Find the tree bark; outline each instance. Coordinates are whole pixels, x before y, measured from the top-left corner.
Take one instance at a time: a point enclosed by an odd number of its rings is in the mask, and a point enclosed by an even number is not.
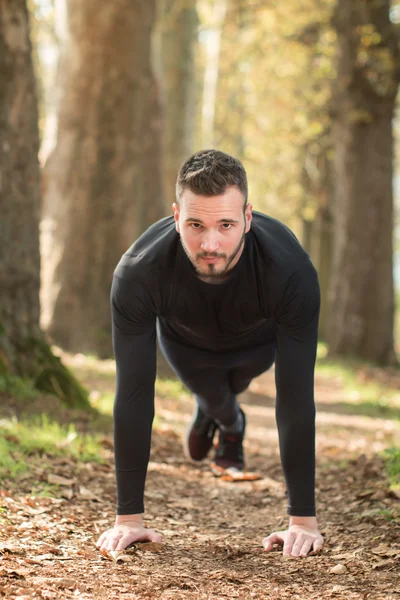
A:
[[[338,74],[333,116],[334,122],[336,180],[335,219],[335,247],[332,288],[330,296],[331,312],[329,335],[330,353],[340,355],[352,355],[384,364],[395,362],[393,339],[394,296],[393,291],[392,244],[393,215],[392,176],[393,147],[392,120],[400,74],[400,66],[398,40],[393,24],[389,20],[389,1],[376,2],[372,0],[338,0],[335,21],[338,39]]]
[[[195,52],[197,36],[198,19],[196,9],[196,0],[186,0],[182,2],[175,0],[159,0],[157,26],[154,38],[154,61],[161,92],[163,124],[163,150],[162,154],[165,195],[168,211],[175,200],[175,186],[179,167],[194,151],[195,116],[196,106],[196,83]]]
[[[160,119],[157,90],[150,63],[151,32],[155,16],[155,0],[116,0],[111,3],[100,3],[93,1],[68,0],[69,36],[61,55],[60,70],[61,99],[59,106],[57,144],[46,165],[46,189],[42,223],[43,289],[43,323],[52,339],[63,348],[73,351],[94,352],[103,357],[112,354],[109,296],[113,271],[121,255],[142,232],[145,228],[165,214],[163,197],[160,158]]]
[[[332,214],[328,203],[322,203],[318,205],[317,214],[313,226],[313,236],[310,253],[318,272],[321,295],[321,306],[319,322],[319,337],[323,340],[327,340],[329,317],[329,290],[332,273],[332,260],[334,243],[333,232]]]
[[[40,173],[38,159],[39,142],[36,86],[33,72],[28,15],[26,0],[4,0],[0,4],[0,210],[1,217],[0,238],[0,278],[2,290],[0,297],[0,375],[5,378],[16,376],[32,379],[38,389],[54,392],[68,404],[75,406],[88,406],[87,394],[51,352],[40,329],[40,262],[39,239],[40,199]]]

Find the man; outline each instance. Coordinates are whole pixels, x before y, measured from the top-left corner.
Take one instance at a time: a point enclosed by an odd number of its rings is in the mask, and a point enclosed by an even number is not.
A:
[[[245,390],[253,378],[270,368],[275,360],[277,397],[276,413],[282,463],[288,490],[288,530],[273,533],[263,540],[264,549],[270,550],[275,543],[283,545],[283,553],[303,557],[323,544],[315,515],[314,481],[315,475],[315,410],[313,394],[319,307],[320,300],[317,276],[309,258],[292,233],[280,222],[260,213],[252,213],[252,205],[247,202],[247,177],[241,162],[217,150],[205,150],[195,154],[182,165],[177,178],[177,201],[173,205],[173,216],[160,220],[149,228],[122,257],[115,271],[112,288],[113,341],[117,368],[117,385],[114,411],[116,472],[118,499],[115,526],[101,535],[97,544],[102,550],[121,550],[135,541],[160,541],[162,536],[143,525],[143,500],[154,411],[154,384],[156,372],[156,332],[163,352],[178,376],[195,395],[196,411],[185,440],[186,451],[193,460],[204,460],[212,446],[214,437],[218,431],[218,443],[213,462],[221,468],[244,469],[243,442],[246,423],[245,414],[238,404],[237,395]]]

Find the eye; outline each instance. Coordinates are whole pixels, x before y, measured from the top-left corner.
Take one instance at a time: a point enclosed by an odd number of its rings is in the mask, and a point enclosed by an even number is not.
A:
[[[229,230],[232,226],[232,224],[230,223],[224,223],[223,225],[222,223],[222,228],[226,230]]]
[[[191,223],[190,226],[192,228],[198,230],[202,227],[199,223]]]

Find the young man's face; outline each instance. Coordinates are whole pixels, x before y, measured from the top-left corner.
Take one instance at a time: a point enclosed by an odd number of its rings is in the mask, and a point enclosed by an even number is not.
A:
[[[232,186],[228,188],[224,194],[210,197],[197,195],[186,187],[182,193],[179,204],[173,203],[174,216],[176,223],[176,229],[180,236],[184,250],[200,276],[204,277],[211,281],[221,279],[237,264],[244,246],[244,235],[250,230],[252,215],[252,205],[248,203],[244,212],[244,197],[237,187]]]

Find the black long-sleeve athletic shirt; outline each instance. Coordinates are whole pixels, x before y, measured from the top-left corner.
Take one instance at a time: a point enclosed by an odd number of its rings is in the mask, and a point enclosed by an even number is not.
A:
[[[238,262],[222,285],[206,284],[199,279],[182,246],[172,216],[162,219],[147,229],[122,257],[115,270],[111,293],[113,342],[117,371],[114,413],[115,458],[117,485],[117,513],[121,515],[143,513],[144,488],[150,451],[151,431],[154,414],[154,385],[156,374],[156,320],[166,335],[183,343],[217,353],[230,352],[263,345],[274,339],[276,343],[276,414],[282,464],[288,491],[288,514],[296,516],[315,516],[315,425],[314,378],[320,298],[317,274],[308,256],[294,235],[284,224],[261,213],[254,212],[251,228],[245,237],[245,246]]]

